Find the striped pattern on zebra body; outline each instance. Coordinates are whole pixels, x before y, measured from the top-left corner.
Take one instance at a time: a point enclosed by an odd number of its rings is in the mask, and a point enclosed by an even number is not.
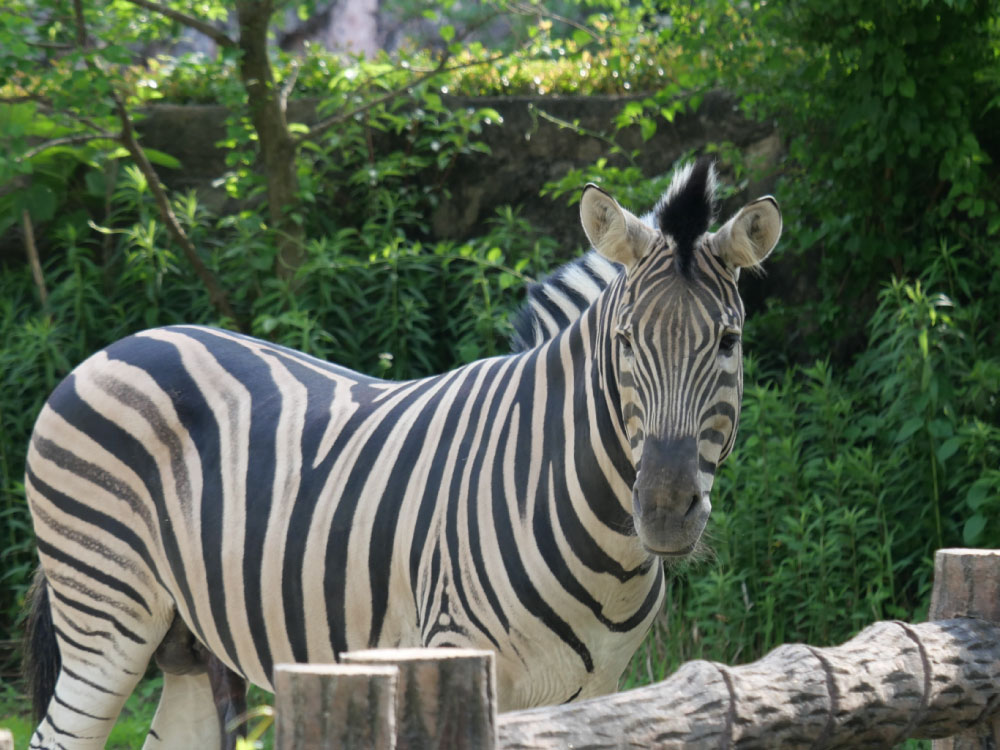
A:
[[[54,391],[38,418],[29,447],[26,482],[44,576],[33,597],[31,652],[36,657],[57,644],[61,662],[35,672],[36,700],[45,713],[31,742],[34,748],[101,748],[125,699],[178,617],[205,651],[268,690],[274,663],[331,660],[341,651],[371,647],[451,645],[495,649],[501,711],[610,693],[660,607],[664,589],[661,559],[692,552],[707,521],[714,470],[733,445],[741,393],[739,267],[755,266],[771,251],[781,231],[780,213],[770,197],[750,204],[712,235],[714,172],[706,162],[686,171],[672,198],[657,208],[657,227],[646,225],[592,185],[581,201],[581,222],[598,253],[625,268],[581,315],[551,339],[524,353],[478,361],[443,375],[407,382],[384,382],[251,337],[198,326],[165,327],[130,336],[87,359]],[[170,668],[146,747],[210,746],[218,742],[219,726],[205,672]]]

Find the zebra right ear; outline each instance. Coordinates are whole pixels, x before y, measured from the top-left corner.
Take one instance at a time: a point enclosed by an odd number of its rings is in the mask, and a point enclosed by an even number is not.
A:
[[[589,240],[598,253],[607,259],[625,266],[627,273],[651,248],[656,235],[655,231],[617,203],[608,193],[591,183],[586,186],[582,195],[580,212],[582,225]]]

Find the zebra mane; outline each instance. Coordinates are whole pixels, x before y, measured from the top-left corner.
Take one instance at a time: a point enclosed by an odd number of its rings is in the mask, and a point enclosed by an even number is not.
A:
[[[552,338],[578,318],[621,271],[622,267],[610,261],[591,249],[586,254],[563,265],[539,281],[528,286],[524,303],[511,317],[513,332],[511,339],[511,352],[526,351]],[[681,271],[687,274],[694,251],[694,241],[708,230],[715,217],[717,176],[713,161],[703,158],[677,169],[669,186],[651,211],[640,217],[643,222],[675,239]]]
[[[652,212],[655,222],[654,226],[667,236],[675,240],[678,265],[683,274],[688,275],[695,249],[695,241],[709,230],[717,210],[716,192],[717,178],[714,163],[705,157],[676,171],[669,187]]]
[[[584,255],[561,266],[538,282],[527,286],[525,303],[512,315],[511,322],[514,330],[511,339],[511,348],[514,353],[529,350],[551,338],[578,318],[622,270],[620,266],[610,261],[592,249]]]

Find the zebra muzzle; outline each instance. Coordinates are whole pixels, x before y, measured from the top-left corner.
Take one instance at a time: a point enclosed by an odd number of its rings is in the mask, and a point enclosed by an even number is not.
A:
[[[693,551],[706,525],[712,507],[708,493],[702,490],[699,478],[697,444],[693,437],[673,440],[645,440],[642,457],[633,490],[633,514],[636,531],[640,541],[649,552],[662,556],[683,556]]]

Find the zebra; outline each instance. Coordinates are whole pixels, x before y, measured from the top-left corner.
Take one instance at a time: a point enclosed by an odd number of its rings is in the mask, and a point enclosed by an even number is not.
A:
[[[500,711],[570,701],[611,693],[662,604],[665,586],[662,558],[683,558],[695,549],[707,521],[715,469],[732,449],[742,392],[740,268],[757,268],[781,235],[781,212],[771,196],[747,204],[716,232],[709,232],[715,209],[714,167],[701,161],[678,175],[672,198],[657,206],[656,227],[645,224],[594,184],[584,188],[580,211],[584,231],[597,253],[624,268],[583,312],[556,336],[525,352],[477,361],[443,375],[389,383],[247,335],[201,326],[170,326],[134,334],[89,357],[56,388],[39,414],[29,446],[24,479],[43,571],[32,594],[28,636],[32,691],[40,719],[31,748],[102,748],[118,713],[154,654],[164,657],[164,687],[144,748],[217,745],[219,727],[208,674],[195,668],[172,634],[189,633],[198,650],[268,691],[275,663],[334,660],[342,652],[367,647],[464,646],[495,650]]]

